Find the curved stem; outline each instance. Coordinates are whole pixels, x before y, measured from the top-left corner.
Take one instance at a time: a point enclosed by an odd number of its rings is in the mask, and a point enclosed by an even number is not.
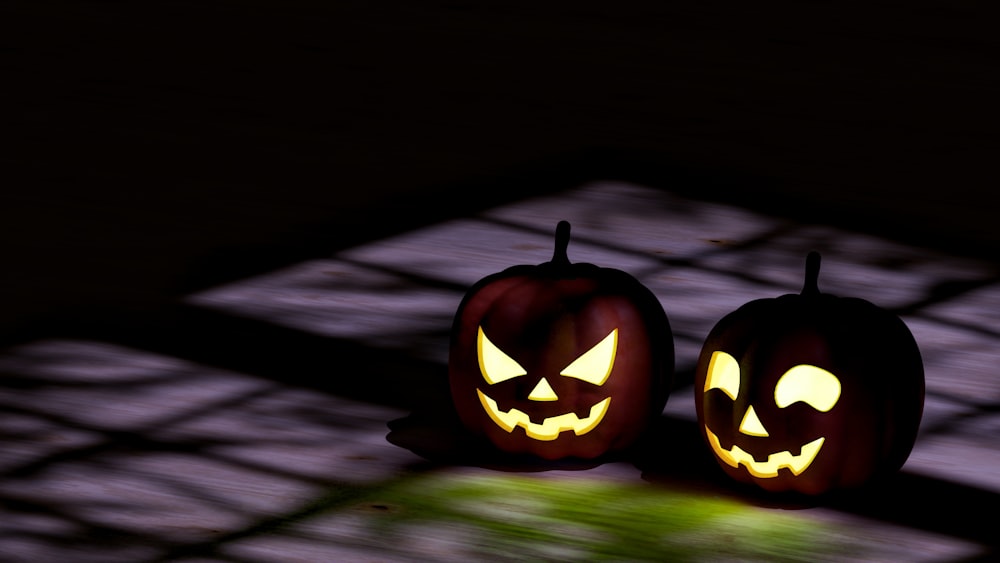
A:
[[[555,236],[555,247],[553,256],[551,262],[561,264],[569,264],[567,251],[570,235],[570,222],[562,220],[557,224]]]
[[[807,256],[806,263],[805,279],[803,287],[800,293],[802,295],[818,295],[820,292],[818,288],[818,278],[821,260],[821,255],[816,251],[810,251]]]

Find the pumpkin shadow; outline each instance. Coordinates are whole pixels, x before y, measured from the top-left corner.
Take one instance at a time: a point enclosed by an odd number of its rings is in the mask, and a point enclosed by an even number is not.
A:
[[[838,494],[828,495],[822,499],[826,506],[843,512],[894,523],[899,525],[963,539],[996,549],[1000,547],[996,532],[996,521],[993,515],[1000,504],[1000,494],[986,489],[902,470],[868,486]]]

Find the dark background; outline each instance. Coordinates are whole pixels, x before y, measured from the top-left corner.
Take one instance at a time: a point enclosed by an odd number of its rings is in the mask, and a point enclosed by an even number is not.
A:
[[[826,222],[992,259],[1000,240],[995,207],[999,36],[985,2],[952,2],[926,6],[883,2],[542,2],[144,1],[140,2],[7,0],[0,7],[0,71],[3,77],[0,225],[0,335],[17,339],[73,318],[150,314],[185,292],[534,193],[556,190],[599,177],[628,179],[702,198],[724,200],[805,221]]]

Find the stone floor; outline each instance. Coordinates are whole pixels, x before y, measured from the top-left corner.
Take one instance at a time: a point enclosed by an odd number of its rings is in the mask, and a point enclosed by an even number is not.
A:
[[[591,182],[554,195],[521,200],[189,295],[156,318],[77,328],[0,350],[0,553],[5,561],[556,561],[985,561],[1000,556],[992,510],[1000,503],[1000,378],[993,371],[1000,361],[1000,279],[995,264],[905,245],[838,228],[781,219],[625,182]],[[799,291],[806,252],[822,252],[821,290],[865,299],[901,314],[924,355],[927,389],[924,417],[915,448],[902,470],[884,489],[814,501],[756,494],[727,481],[708,458],[695,429],[691,374],[704,337],[719,318],[749,300]],[[461,435],[447,423],[446,342],[454,310],[468,285],[509,265],[539,263],[551,258],[553,229],[562,218],[573,224],[569,259],[622,269],[634,275],[659,297],[675,331],[678,380],[646,455],[582,463],[535,464],[469,454]]]

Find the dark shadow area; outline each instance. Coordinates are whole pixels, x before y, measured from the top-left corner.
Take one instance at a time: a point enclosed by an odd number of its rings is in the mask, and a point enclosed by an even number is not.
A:
[[[21,0],[5,3],[0,15],[7,31],[2,57],[9,99],[3,125],[13,149],[0,154],[5,186],[0,205],[0,251],[9,273],[0,286],[0,329],[13,334],[42,315],[90,306],[111,310],[153,310],[178,295],[431,222],[568,185],[564,178],[628,178],[700,198],[723,200],[808,222],[830,222],[994,259],[1000,240],[993,218],[997,117],[997,38],[978,4],[910,9],[904,15],[889,6],[780,3],[760,9],[723,1],[688,7],[645,2],[559,6],[361,4],[316,2],[188,5],[58,1],[43,7]]]
[[[447,367],[387,350],[373,348],[349,341],[330,338],[286,327],[191,306],[178,305],[153,316],[137,318],[93,319],[82,325],[68,323],[61,329],[50,332],[48,337],[83,338],[104,341],[268,379],[282,384],[324,391],[338,396],[389,406],[410,407],[434,400],[447,390]]]
[[[993,546],[994,556],[1000,545],[996,536],[996,528],[991,519],[982,517],[1000,502],[1000,495],[980,488],[909,473],[903,471],[880,485],[829,500],[829,506],[844,512],[895,523],[900,525],[968,540],[987,546]]]

